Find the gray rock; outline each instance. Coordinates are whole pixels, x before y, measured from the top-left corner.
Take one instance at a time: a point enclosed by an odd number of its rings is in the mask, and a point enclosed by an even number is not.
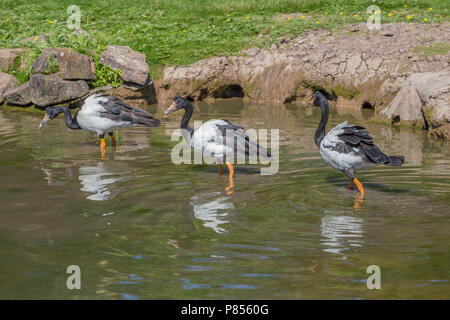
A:
[[[74,51],[70,48],[60,48],[58,54],[57,58],[58,62],[60,71],[57,75],[63,79],[70,80],[95,80],[96,78],[94,71],[95,71],[95,66],[91,58],[85,55],[83,55]]]
[[[95,67],[91,58],[85,55],[80,54],[74,51],[70,48],[61,48],[57,49],[49,48],[45,48],[40,55],[33,63],[33,73],[50,73],[49,59],[53,58],[56,59],[60,70],[54,75],[66,80],[96,80],[95,72]]]
[[[10,70],[13,66],[15,61],[19,55],[20,53],[24,51],[24,49],[0,49],[0,71],[4,71],[6,72]]]
[[[28,81],[16,88],[12,89],[9,90],[5,93],[4,98],[9,104],[23,106],[29,105],[32,102],[31,95],[30,81]]]
[[[424,126],[425,124],[424,112],[423,107],[427,103],[431,96],[435,95],[440,89],[444,89],[450,85],[450,71],[443,71],[441,72],[437,72],[415,73],[410,75],[402,84],[400,90],[390,104],[383,110],[380,112],[386,117],[395,121],[406,121]],[[439,109],[445,107],[445,101],[443,98],[441,105],[436,105],[433,107]]]
[[[46,75],[35,74],[31,77],[30,82],[32,101],[35,104],[43,107],[76,99],[88,94],[89,90],[88,84],[84,80],[72,81],[63,80],[53,75],[44,76]]]
[[[432,135],[448,139],[450,139],[450,85],[437,89],[429,98],[423,108],[424,112],[425,119],[427,126],[428,132]]]
[[[56,58],[58,54],[58,50],[51,48],[45,48],[39,56],[34,61],[32,66],[33,68],[33,73],[45,73],[49,71],[50,67],[48,64],[48,61],[50,57]]]
[[[122,79],[126,82],[135,83],[141,85],[145,85],[147,81],[150,69],[146,61],[145,55],[133,50],[127,46],[117,46],[111,45],[101,54],[100,63],[107,65],[115,69],[120,69],[122,72]]]
[[[18,83],[17,79],[13,76],[12,75],[0,72],[0,105],[4,101],[3,97],[4,95],[7,91],[17,87]]]
[[[58,50],[51,48],[45,48],[36,60],[33,62],[32,67],[34,73],[45,73],[49,72],[50,68],[49,64],[48,63],[49,59],[52,58],[56,59],[57,58]]]

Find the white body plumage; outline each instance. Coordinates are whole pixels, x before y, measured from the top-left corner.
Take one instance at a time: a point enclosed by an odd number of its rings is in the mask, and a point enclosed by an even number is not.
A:
[[[85,130],[93,131],[100,135],[104,134],[107,132],[111,132],[121,128],[133,126],[132,122],[122,121],[116,121],[105,117],[101,117],[99,113],[108,111],[98,102],[107,102],[109,98],[103,97],[95,94],[85,99],[84,103],[77,115],[77,121],[80,127]]]
[[[336,169],[340,170],[347,169],[351,169],[355,171],[363,169],[370,167],[377,165],[372,162],[365,161],[359,152],[359,148],[353,148],[353,152],[347,153],[340,152],[335,149],[339,143],[345,143],[337,136],[343,133],[342,128],[348,126],[347,120],[338,125],[328,132],[328,133],[321,142],[319,150],[322,157],[327,164]]]
[[[217,119],[213,119],[208,121],[196,130],[192,136],[190,143],[193,148],[198,151],[206,155],[208,155],[221,160],[224,156],[233,154],[233,148],[224,144],[224,138],[218,126],[219,125],[225,125],[229,124],[225,120]]]

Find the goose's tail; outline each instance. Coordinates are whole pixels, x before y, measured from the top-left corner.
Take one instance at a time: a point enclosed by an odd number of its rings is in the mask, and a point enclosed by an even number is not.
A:
[[[404,162],[404,156],[389,156],[389,162],[387,163],[386,164],[390,166],[401,166]]]

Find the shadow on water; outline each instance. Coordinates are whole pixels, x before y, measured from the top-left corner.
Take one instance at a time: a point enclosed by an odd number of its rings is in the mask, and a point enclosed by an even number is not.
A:
[[[178,127],[181,113],[165,119],[159,128],[131,128],[116,132],[118,147],[114,150],[107,140],[106,159],[101,161],[98,137],[93,133],[67,130],[61,119],[55,120],[42,130],[37,129],[41,116],[0,112],[0,248],[2,253],[0,298],[207,299],[352,299],[389,298],[399,299],[448,298],[449,227],[450,185],[450,142],[429,138],[423,131],[368,123],[368,112],[331,112],[328,129],[345,120],[366,127],[380,148],[388,154],[404,154],[407,162],[400,168],[380,167],[358,172],[358,177],[367,190],[359,209],[354,207],[358,192],[347,188],[348,178],[323,163],[312,138],[320,116],[319,108],[246,104],[239,100],[229,99],[210,104],[196,103],[195,121],[222,117],[250,129],[280,129],[280,148],[279,171],[276,175],[260,175],[260,167],[249,164],[236,166],[232,194],[225,190],[229,185],[228,172],[218,176],[216,165],[173,165],[170,154],[175,142],[170,139],[172,131]],[[383,273],[382,290],[371,291],[365,286],[366,268],[373,264],[379,265]],[[72,264],[79,265],[83,274],[81,291],[67,291],[65,269]]]

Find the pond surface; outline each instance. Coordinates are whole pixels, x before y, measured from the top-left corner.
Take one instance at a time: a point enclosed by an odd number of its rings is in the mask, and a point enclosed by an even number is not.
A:
[[[166,118],[152,105],[148,109],[164,121],[160,128],[138,127],[117,131],[118,147],[113,151],[107,138],[106,160],[101,160],[98,137],[91,132],[67,130],[61,116],[39,131],[38,127],[42,116],[0,111],[0,298],[47,299],[371,299],[450,299],[449,267],[450,259],[450,142],[427,137],[426,132],[403,127],[393,127],[368,122],[370,111],[338,114],[333,110],[327,129],[345,120],[366,127],[382,150],[391,155],[405,155],[406,161],[403,167],[379,167],[359,172],[357,176],[367,189],[364,201],[355,207],[358,192],[347,189],[348,179],[322,161],[313,141],[314,130],[320,118],[320,108],[289,105],[282,106],[245,104],[239,100],[230,99],[212,104],[200,103],[195,105],[194,119],[223,118],[250,128],[280,129],[280,151],[279,172],[275,175],[260,175],[256,165],[237,166],[232,193],[226,191],[228,176],[218,176],[216,165],[172,165],[170,154],[177,141],[171,141],[171,132],[178,127],[182,113],[175,113]],[[70,264],[81,267],[81,290],[68,290],[66,269]],[[381,290],[368,290],[366,268],[377,264],[381,269]]]

